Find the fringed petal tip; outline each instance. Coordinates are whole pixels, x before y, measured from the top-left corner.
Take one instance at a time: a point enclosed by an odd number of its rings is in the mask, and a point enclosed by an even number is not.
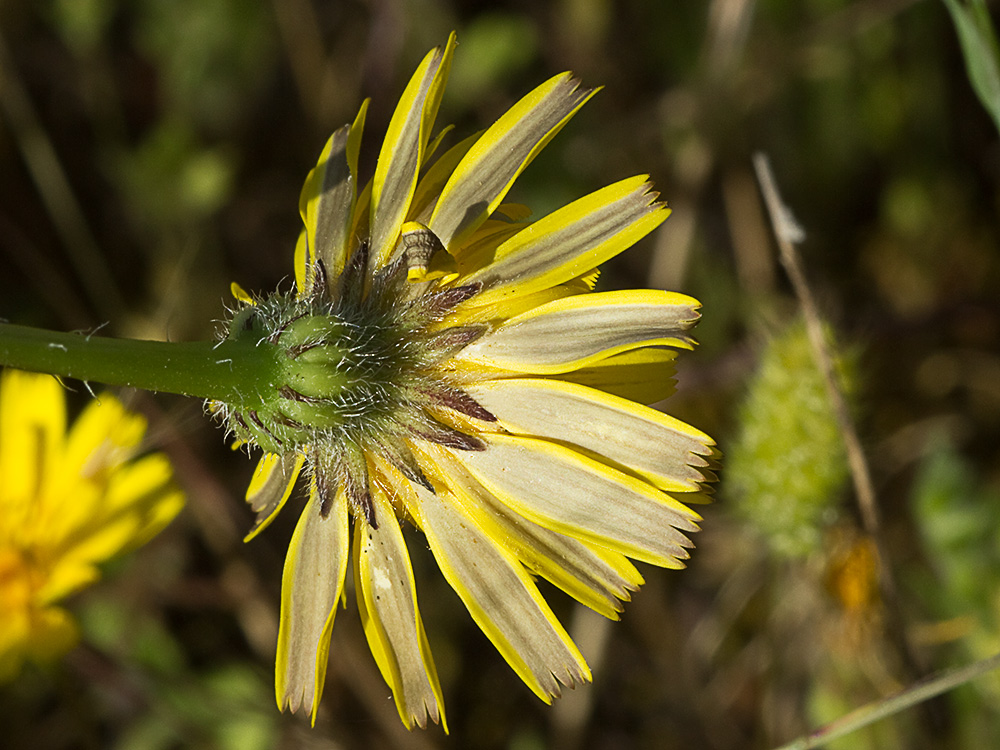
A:
[[[443,707],[439,707],[437,703],[425,703],[411,712],[406,716],[401,716],[404,724],[408,730],[412,730],[415,726],[423,731],[431,723],[441,726],[445,734],[449,734],[447,721],[444,715]]]
[[[590,684],[592,680],[592,673],[586,662],[581,662],[572,666],[579,667],[579,670],[568,666],[563,672],[551,672],[546,683],[547,691],[544,696],[538,695],[547,705],[551,705],[553,700],[561,698],[563,693],[563,688],[575,689],[579,686]]]

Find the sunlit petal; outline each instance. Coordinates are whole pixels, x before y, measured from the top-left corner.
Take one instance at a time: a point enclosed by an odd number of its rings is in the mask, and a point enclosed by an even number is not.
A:
[[[664,347],[647,346],[627,351],[598,360],[585,367],[559,375],[559,379],[592,387],[643,404],[651,404],[669,397],[675,390],[675,362],[678,352]]]
[[[341,127],[329,139],[319,158],[317,165],[308,175],[300,195],[300,211],[305,227],[310,259],[321,261],[332,279],[340,275],[346,263],[357,188],[357,165],[360,141],[368,104],[367,99],[363,104],[353,124]]]
[[[688,555],[686,548],[692,546],[683,532],[697,531],[697,514],[647,483],[588,458],[569,448],[542,440],[498,434],[483,434],[488,447],[482,451],[455,451],[454,455],[486,488],[517,512],[548,528],[600,544],[634,558],[665,567],[680,568]]]
[[[289,545],[282,581],[282,598],[276,661],[275,683],[278,706],[296,711],[301,708],[310,714],[314,723],[324,685],[332,627],[337,605],[342,595],[349,551],[348,508],[345,494],[338,491],[325,518],[320,514],[321,499],[314,486]]]
[[[355,571],[358,602],[367,639],[385,680],[391,687],[401,719],[409,729],[415,724],[424,728],[428,717],[436,723],[443,717],[443,703],[436,671],[417,606],[416,589],[407,549],[393,509],[382,492],[376,489],[371,495],[376,525],[356,524],[354,536]]]
[[[561,693],[560,684],[570,686],[590,680],[590,671],[578,650],[541,596],[531,578],[513,555],[499,546],[479,526],[465,510],[459,498],[440,492],[435,494],[415,484],[416,501],[408,506],[425,533],[437,563],[446,579],[459,595],[475,621],[525,683],[546,703]]]
[[[662,345],[691,348],[692,344],[687,332],[698,318],[698,301],[681,294],[650,290],[575,295],[549,302],[511,319],[467,347],[458,355],[459,359],[529,374],[557,374],[588,366],[606,357],[641,346]]]
[[[499,246],[487,265],[470,272],[467,282],[483,284],[484,290],[471,304],[488,305],[506,297],[524,295],[577,278],[634,244],[666,219],[670,211],[657,198],[645,176],[637,176],[614,184],[578,200],[533,223]]]
[[[616,619],[622,608],[619,600],[629,600],[630,592],[642,585],[643,579],[633,565],[621,554],[557,532],[531,521],[515,512],[483,487],[453,458],[443,450],[437,450],[434,456],[446,471],[451,489],[465,497],[465,508],[487,534],[505,547],[530,570],[541,575],[582,603],[609,618]]]
[[[472,135],[464,139],[450,148],[435,161],[419,181],[410,206],[409,219],[419,221],[425,225],[429,221],[441,191],[453,172],[455,167],[480,137],[481,132]]]
[[[246,492],[246,500],[256,515],[255,523],[243,541],[249,541],[266,528],[288,500],[304,461],[304,456],[299,453],[288,453],[283,455],[273,454],[265,454],[259,462]]]
[[[682,492],[697,490],[704,477],[695,467],[705,467],[714,441],[702,432],[674,418],[648,407],[586,387],[550,379],[515,378],[488,382],[466,388],[469,395],[494,415],[506,429],[517,434],[538,436],[576,445],[612,464],[628,468],[664,490]]]
[[[457,166],[442,193],[429,225],[449,250],[460,245],[498,206],[517,177],[541,150],[597,90],[581,87],[579,80],[568,73],[563,73],[542,84],[519,101],[482,135]]]
[[[385,264],[394,248],[399,229],[405,220],[416,185],[418,173],[449,70],[456,41],[453,33],[444,49],[437,48],[428,53],[414,74],[400,99],[389,125],[376,168],[371,196],[371,268],[378,268]]]

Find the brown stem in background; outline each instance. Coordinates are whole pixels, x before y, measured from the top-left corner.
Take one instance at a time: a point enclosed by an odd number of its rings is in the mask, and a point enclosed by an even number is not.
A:
[[[755,153],[753,163],[770,218],[779,250],[779,258],[786,271],[800,305],[813,351],[814,358],[823,378],[845,448],[863,527],[874,543],[880,588],[887,616],[887,633],[900,658],[904,679],[911,683],[923,675],[906,632],[897,588],[882,534],[880,516],[871,472],[846,399],[836,377],[833,359],[825,340],[818,306],[807,281],[796,247],[804,238],[804,233],[781,198],[766,155]],[[930,730],[941,728],[943,717],[927,712],[924,718]]]

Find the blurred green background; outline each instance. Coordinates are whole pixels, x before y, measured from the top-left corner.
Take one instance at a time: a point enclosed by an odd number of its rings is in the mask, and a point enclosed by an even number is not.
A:
[[[227,447],[198,404],[135,393],[131,404],[151,417],[152,444],[169,452],[190,500],[186,510],[154,543],[108,569],[105,581],[72,600],[86,639],[62,664],[0,687],[0,733],[7,748],[558,748],[767,748],[913,682],[918,675],[1000,651],[1000,153],[996,128],[972,90],[950,15],[937,0],[575,0],[483,3],[459,0],[3,0],[0,4],[0,317],[23,324],[176,340],[210,338],[224,315],[232,279],[251,291],[290,286],[300,185],[331,131],[353,117],[363,97],[373,97],[361,162],[368,175],[398,93],[422,55],[456,28],[460,45],[439,120],[465,134],[485,126],[536,84],[565,68],[604,88],[528,169],[512,194],[541,214],[617,179],[648,171],[675,212],[666,225],[604,270],[602,288],[647,286],[685,291],[705,304],[698,351],[680,357],[678,391],[665,408],[716,437],[728,458],[687,572],[642,568],[648,582],[612,626],[545,588],[593,667],[596,681],[547,708],[528,692],[476,628],[413,537],[423,615],[442,680],[451,731],[406,732],[364,642],[353,603],[337,619],[327,688],[316,727],[274,708],[272,670],[281,564],[295,514],[287,513],[247,547],[240,542],[252,519],[241,501],[253,463]],[[750,163],[755,150],[769,154],[781,191],[807,234],[801,250],[874,475],[898,598],[887,607],[878,594],[871,542],[862,532],[836,426],[783,273]],[[1000,746],[1000,678],[993,674],[926,706],[832,744],[834,748]],[[900,655],[908,642],[915,665]]]

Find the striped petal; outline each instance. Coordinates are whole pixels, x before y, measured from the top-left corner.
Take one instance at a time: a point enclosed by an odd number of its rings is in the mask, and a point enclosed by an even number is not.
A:
[[[415,583],[408,553],[394,510],[383,493],[374,486],[371,498],[376,524],[359,523],[355,525],[354,547],[356,588],[360,613],[370,648],[386,681],[391,687],[401,719],[408,729],[415,724],[423,728],[428,717],[436,723],[443,717],[443,702],[436,671],[417,606]]]
[[[531,578],[517,559],[508,551],[500,547],[469,515],[459,497],[440,491],[436,494],[414,484],[415,499],[407,497],[408,509],[424,531],[433,554],[445,578],[458,594],[477,624],[523,681],[546,703],[561,694],[560,684],[570,686],[591,680],[590,671],[579,651],[544,600]]]
[[[587,367],[559,375],[560,379],[598,389],[639,403],[650,404],[666,399],[675,392],[675,363],[677,351],[662,347],[642,347],[598,360]]]
[[[667,218],[669,211],[664,204],[656,202],[657,195],[645,176],[636,176],[608,186],[574,202],[533,223],[498,247],[493,258],[481,259],[486,265],[470,274],[464,283],[481,283],[485,289],[469,304],[488,305],[506,297],[525,295],[582,276],[632,245],[655,228]]]
[[[479,436],[488,444],[486,450],[452,453],[487,489],[515,511],[548,528],[602,545],[633,558],[668,568],[681,568],[691,543],[681,531],[697,531],[698,514],[643,481],[588,458],[569,448],[542,440],[508,435],[483,433]]]
[[[272,454],[265,454],[259,461],[246,493],[246,500],[256,515],[254,525],[244,539],[245,543],[253,538],[269,525],[288,499],[294,486],[304,461],[304,455],[295,453],[289,453],[284,455]]]
[[[283,573],[281,609],[276,659],[276,695],[279,708],[295,711],[301,707],[309,713],[314,724],[324,684],[331,635],[337,605],[342,595],[349,549],[348,508],[345,492],[338,491],[326,518],[320,514],[321,499],[314,486],[290,542]]]
[[[353,124],[343,126],[330,137],[315,166],[306,178],[299,200],[299,212],[305,225],[309,259],[322,261],[330,278],[336,278],[344,270],[349,246],[351,224],[354,217],[354,203],[357,197],[358,157],[368,104],[366,98]]]
[[[579,80],[568,73],[563,73],[542,84],[519,101],[485,132],[457,166],[442,193],[429,225],[448,250],[458,247],[498,206],[517,177],[541,150],[597,90],[581,87]]]
[[[456,41],[453,32],[444,49],[436,48],[427,54],[408,84],[392,117],[378,158],[371,195],[371,268],[376,269],[388,263],[400,227],[405,220],[415,188],[425,149],[447,78]]]
[[[627,601],[643,582],[642,577],[629,560],[619,553],[556,532],[537,524],[514,512],[489,492],[446,452],[440,449],[435,451],[438,462],[446,467],[449,486],[465,498],[467,510],[488,535],[502,544],[531,571],[541,575],[577,600],[608,618],[617,619],[622,606],[619,600]]]
[[[460,352],[457,358],[493,367],[533,374],[557,374],[588,366],[606,357],[643,346],[660,345],[692,348],[692,340],[685,334],[699,318],[697,300],[682,294],[653,290],[629,290],[577,295],[555,300],[510,319]]]
[[[410,206],[409,218],[425,224],[429,221],[438,198],[443,188],[457,165],[483,133],[479,132],[468,137],[452,147],[433,163],[424,176],[420,178]]]
[[[697,491],[704,477],[695,467],[708,467],[705,455],[710,455],[714,441],[702,432],[674,418],[646,406],[579,385],[548,379],[514,378],[483,383],[465,389],[475,400],[493,414],[508,431],[523,435],[542,437],[576,445],[612,464],[629,469],[663,490],[684,492]]]

